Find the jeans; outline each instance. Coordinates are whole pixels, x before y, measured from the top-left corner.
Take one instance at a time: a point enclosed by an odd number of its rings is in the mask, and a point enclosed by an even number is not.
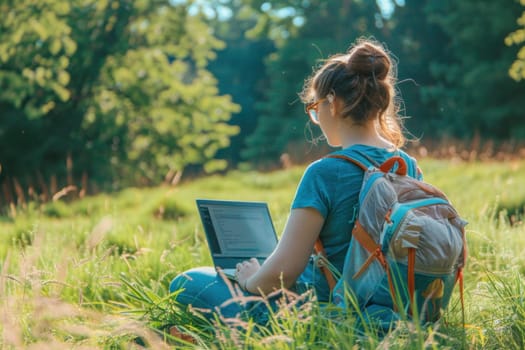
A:
[[[189,270],[176,276],[170,284],[170,293],[175,293],[176,301],[182,305],[191,306],[211,321],[217,314],[221,320],[226,322],[230,319],[251,318],[254,322],[263,325],[269,320],[269,313],[278,308],[277,301],[283,297],[283,292],[277,292],[265,298],[252,294],[241,289],[236,282],[231,281],[217,273],[214,267],[197,267]],[[381,333],[385,333],[394,326],[396,321],[400,319],[398,314],[393,311],[391,307],[372,304],[367,306],[362,311],[364,318],[357,317],[356,329],[363,332],[365,324],[372,325]],[[321,296],[330,292],[326,285],[320,288],[313,288],[312,282],[315,278],[315,269],[310,269],[311,264],[298,279],[291,291],[300,294],[304,293],[310,289],[315,289],[317,301],[329,301]],[[302,299],[295,304],[300,307]]]
[[[205,316],[210,319],[217,315],[223,319],[243,317],[248,317],[260,324],[264,324],[268,319],[270,310],[276,308],[276,301],[283,296],[283,292],[277,292],[270,295],[265,298],[250,293],[241,289],[236,282],[231,281],[216,272],[215,268],[211,267],[197,267],[189,270],[176,276],[170,284],[170,293],[176,293],[175,296],[177,302],[183,305],[191,305],[193,309],[197,309]],[[302,278],[300,278],[292,290],[297,293],[302,293],[308,290],[308,284],[304,282]]]

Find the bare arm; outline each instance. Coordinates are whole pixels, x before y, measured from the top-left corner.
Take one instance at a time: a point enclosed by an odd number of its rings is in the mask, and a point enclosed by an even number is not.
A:
[[[282,236],[276,248],[269,258],[268,258],[261,267],[256,260],[246,261],[238,265],[238,273],[237,273],[239,284],[244,288],[253,293],[259,294],[261,293],[266,294],[282,287],[289,288],[304,270],[312,253],[313,247],[324,223],[324,218],[316,209],[310,208],[292,209]]]

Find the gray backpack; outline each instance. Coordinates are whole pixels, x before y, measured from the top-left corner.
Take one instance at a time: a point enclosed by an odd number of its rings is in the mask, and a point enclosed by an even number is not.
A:
[[[346,308],[350,298],[363,310],[372,305],[388,308],[411,317],[417,316],[418,320],[425,322],[435,321],[440,318],[442,310],[448,306],[455,283],[460,283],[461,302],[463,307],[463,278],[462,272],[466,258],[465,222],[458,214],[445,195],[435,187],[418,179],[418,172],[414,160],[398,156],[391,157],[381,165],[365,166],[371,162],[363,155],[357,153],[351,157],[340,154],[333,154],[327,157],[339,158],[357,165],[365,172],[359,197],[358,215],[352,230],[352,238],[345,260],[341,277],[333,286],[333,303]],[[329,283],[333,278],[325,267],[324,271]],[[318,241],[315,249],[322,252],[322,243]]]

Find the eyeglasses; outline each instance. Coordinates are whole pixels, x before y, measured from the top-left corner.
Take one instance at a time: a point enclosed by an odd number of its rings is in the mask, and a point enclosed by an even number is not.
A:
[[[320,103],[324,102],[327,98],[322,98],[315,102],[310,103],[305,106],[305,113],[309,115],[311,121],[315,124],[319,124],[318,112],[318,108]]]

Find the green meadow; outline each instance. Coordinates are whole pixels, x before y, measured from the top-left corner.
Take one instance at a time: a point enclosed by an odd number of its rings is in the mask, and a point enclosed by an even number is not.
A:
[[[183,182],[174,187],[132,188],[114,194],[103,194],[69,202],[59,200],[42,205],[31,204],[0,215],[0,298],[2,335],[0,345],[1,349],[180,349],[443,349],[522,349],[525,345],[525,285],[523,281],[525,262],[525,230],[522,221],[525,204],[525,161],[504,162],[458,162],[424,159],[421,163],[426,180],[445,191],[467,222],[468,263],[465,273],[465,327],[462,322],[459,292],[457,288],[449,308],[439,324],[424,327],[404,321],[392,332],[380,340],[372,330],[357,334],[353,326],[359,315],[351,314],[344,316],[327,307],[318,305],[311,295],[286,295],[279,310],[272,314],[267,325],[259,326],[247,320],[207,323],[194,312],[180,309],[167,292],[169,282],[178,273],[195,266],[212,264],[195,205],[195,198],[243,199],[268,202],[276,229],[280,232],[284,226],[292,198],[304,167],[300,166],[268,173],[236,171]],[[195,342],[191,343],[170,336],[167,331],[172,325],[193,336]]]

